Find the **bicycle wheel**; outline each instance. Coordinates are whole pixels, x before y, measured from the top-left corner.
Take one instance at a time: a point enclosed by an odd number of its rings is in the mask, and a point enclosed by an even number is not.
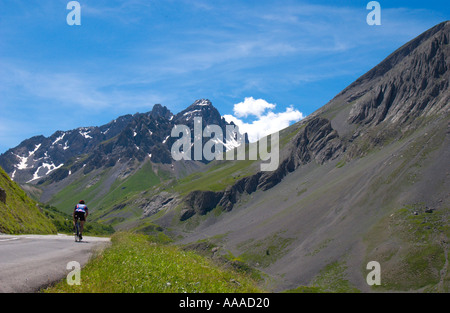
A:
[[[78,241],[81,242],[82,240],[81,227],[80,222],[78,222]]]
[[[80,227],[78,219],[75,223],[75,242],[79,241],[79,229]]]

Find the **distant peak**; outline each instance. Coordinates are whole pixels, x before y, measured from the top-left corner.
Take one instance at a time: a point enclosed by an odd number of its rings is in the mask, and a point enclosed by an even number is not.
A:
[[[159,117],[169,118],[173,115],[167,107],[160,104],[155,104],[150,114],[153,117]]]
[[[193,105],[204,106],[211,106],[212,104],[210,100],[206,99],[199,99],[201,100],[196,100],[193,104]]]

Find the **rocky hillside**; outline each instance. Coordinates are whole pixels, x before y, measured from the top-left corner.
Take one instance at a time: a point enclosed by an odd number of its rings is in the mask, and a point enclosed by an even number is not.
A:
[[[373,147],[382,147],[388,142],[401,139],[423,123],[427,117],[446,117],[450,109],[449,79],[450,75],[450,54],[449,41],[450,23],[446,22],[436,26],[399,49],[370,71],[357,80],[321,109],[294,127],[302,126],[283,153],[285,157],[276,171],[266,173],[261,172],[242,179],[214,197],[217,201],[203,200],[193,200],[196,196],[210,199],[212,195],[195,192],[186,199],[193,215],[195,207],[202,212],[203,206],[189,204],[194,203],[208,203],[211,209],[219,205],[228,211],[231,210],[239,194],[244,193],[249,194],[259,189],[265,191],[275,186],[289,173],[301,166],[312,162],[319,164],[344,156],[347,160],[363,156]]]
[[[273,172],[259,172],[255,170],[245,170],[237,165],[220,165],[203,175],[191,176],[190,185],[202,187],[188,189],[181,180],[181,187],[173,187],[180,200],[169,193],[170,202],[161,201],[161,208],[152,210],[149,221],[171,229],[174,236],[185,236],[181,243],[205,242],[216,251],[235,256],[264,271],[270,276],[276,290],[294,289],[301,285],[318,286],[330,291],[381,290],[450,291],[450,276],[448,256],[450,202],[448,165],[450,161],[450,93],[449,88],[450,70],[450,22],[443,22],[400,48],[369,72],[358,79],[318,111],[280,133],[282,145],[279,168]],[[368,262],[375,260],[381,264],[383,286],[374,289],[367,285],[365,268]],[[207,185],[208,176],[218,178],[217,173],[226,173],[234,178],[221,188],[216,184]]]
[[[47,218],[44,215],[36,202],[30,199],[17,183],[13,182],[7,174],[0,167],[0,233],[10,233],[15,234],[24,233],[45,234],[56,233],[56,229],[52,222]]]

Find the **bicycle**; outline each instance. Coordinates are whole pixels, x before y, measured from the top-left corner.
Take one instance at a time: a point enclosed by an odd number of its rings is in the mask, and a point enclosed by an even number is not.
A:
[[[75,242],[81,242],[81,231],[80,218],[78,217],[76,217],[75,224],[75,234],[74,232],[75,238]]]

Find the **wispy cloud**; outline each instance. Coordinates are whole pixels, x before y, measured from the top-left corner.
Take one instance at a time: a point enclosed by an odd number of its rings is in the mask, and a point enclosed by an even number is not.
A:
[[[121,81],[116,81],[117,78],[107,78],[102,75],[96,76],[89,75],[78,72],[64,72],[30,71],[26,69],[9,64],[0,62],[0,88],[5,91],[8,89],[26,93],[36,102],[47,101],[47,105],[53,103],[59,106],[84,108],[85,109],[101,111],[105,109],[124,106],[137,109],[165,99],[165,97],[157,94],[152,94],[151,91],[138,93],[134,93],[128,90],[120,90]]]

